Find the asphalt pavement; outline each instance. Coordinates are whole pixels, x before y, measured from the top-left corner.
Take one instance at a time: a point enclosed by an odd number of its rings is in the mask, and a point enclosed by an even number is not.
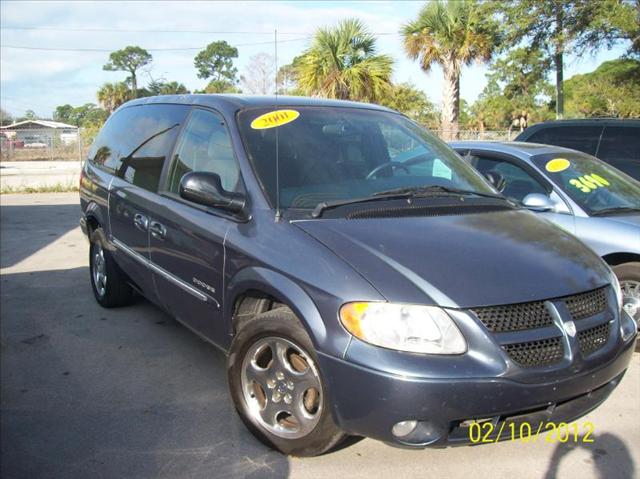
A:
[[[224,355],[201,340],[144,299],[127,308],[104,310],[94,301],[89,284],[88,245],[78,227],[79,209],[77,194],[0,195],[0,414],[0,477],[5,478],[221,478],[225,477],[276,478],[339,478],[343,477],[382,478],[590,478],[609,479],[637,477],[640,464],[640,354],[635,353],[632,364],[617,391],[599,408],[578,422],[583,439],[585,420],[595,425],[594,443],[549,441],[545,436],[529,443],[515,442],[433,450],[403,450],[367,438],[320,457],[308,459],[288,458],[268,449],[252,437],[236,415],[227,392]]]

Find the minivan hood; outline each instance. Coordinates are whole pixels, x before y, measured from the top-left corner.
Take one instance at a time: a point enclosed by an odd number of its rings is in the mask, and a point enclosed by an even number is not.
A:
[[[388,301],[439,305],[444,307],[463,308],[514,303],[559,297],[597,288],[607,283],[608,271],[602,260],[582,243],[559,228],[527,211],[515,210],[479,214],[369,219],[323,219],[294,221],[295,225],[319,241],[347,262],[376,288]]]

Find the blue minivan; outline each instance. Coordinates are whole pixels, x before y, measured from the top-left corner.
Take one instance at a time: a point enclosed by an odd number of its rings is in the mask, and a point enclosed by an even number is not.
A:
[[[408,447],[468,444],[474,424],[491,422],[497,441],[504,425],[530,423],[531,427],[574,420],[601,404],[620,381],[630,361],[637,332],[636,323],[621,309],[621,289],[609,266],[574,237],[503,197],[490,183],[438,139],[399,113],[374,105],[306,98],[187,95],[144,98],[125,103],[108,119],[91,148],[81,176],[81,225],[90,240],[90,278],[96,300],[104,307],[124,306],[141,293],[190,329],[226,352],[230,395],[241,418],[258,439],[288,455],[309,456],[327,452],[349,435],[365,436]]]

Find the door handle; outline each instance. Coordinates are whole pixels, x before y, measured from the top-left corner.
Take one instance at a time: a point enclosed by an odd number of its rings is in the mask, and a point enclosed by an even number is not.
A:
[[[161,240],[165,238],[166,236],[166,230],[165,226],[157,222],[154,221],[149,224],[149,230],[151,234],[154,238],[161,239]]]
[[[141,214],[135,214],[133,220],[136,227],[142,231],[147,231],[149,223],[149,221],[147,217]]]

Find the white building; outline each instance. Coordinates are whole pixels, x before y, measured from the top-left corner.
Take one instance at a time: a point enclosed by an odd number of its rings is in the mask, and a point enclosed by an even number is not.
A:
[[[4,134],[3,136],[16,142],[22,142],[25,146],[30,145],[39,145],[54,146],[58,140],[61,145],[68,145],[78,141],[79,130],[76,126],[54,121],[44,120],[26,120],[16,123],[0,127],[0,131]]]

